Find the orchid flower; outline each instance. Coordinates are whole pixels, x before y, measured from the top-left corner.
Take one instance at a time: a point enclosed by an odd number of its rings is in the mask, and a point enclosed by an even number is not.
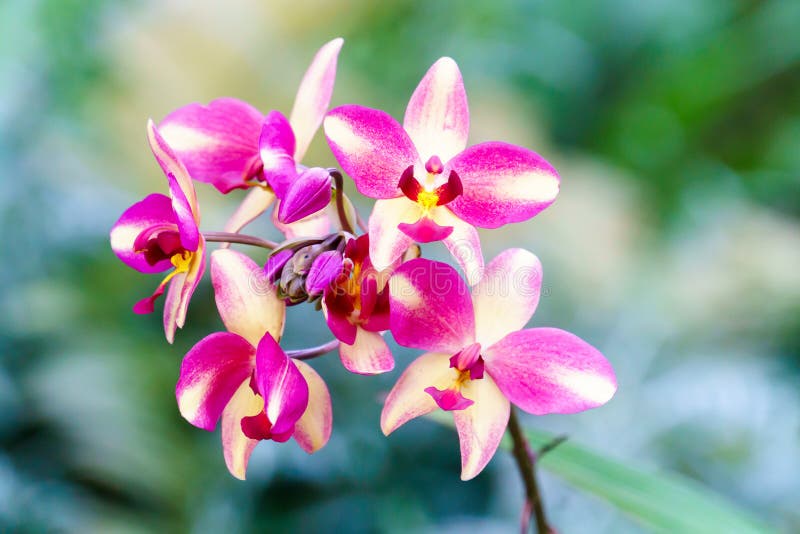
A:
[[[492,228],[529,219],[553,203],[559,189],[559,178],[552,166],[536,153],[523,147],[501,142],[487,142],[466,148],[469,126],[469,111],[462,77],[455,60],[445,57],[434,63],[415,90],[407,106],[403,126],[383,111],[355,105],[336,107],[324,119],[324,130],[331,149],[343,170],[352,177],[359,192],[377,200],[369,220],[370,256],[376,269],[385,269],[415,241],[423,243],[442,240],[461,266],[471,284],[480,280],[483,264],[478,234],[474,226]]]
[[[390,350],[380,333],[389,329],[389,296],[385,286],[394,266],[380,273],[373,266],[369,257],[369,236],[365,234],[347,242],[343,255],[334,251],[319,257],[314,263],[306,281],[306,289],[309,294],[323,293],[323,308],[328,326],[336,338],[341,342],[339,348],[340,359],[347,370],[361,374],[378,374],[394,369],[394,361]]]
[[[322,169],[308,169],[299,164],[319,127],[330,102],[335,80],[338,54],[344,42],[340,37],[327,43],[317,52],[300,84],[289,119],[278,111],[270,111],[266,116],[248,103],[232,98],[220,98],[206,105],[195,103],[177,109],[164,118],[160,126],[163,135],[182,159],[195,179],[212,184],[223,194],[236,189],[245,189],[266,181],[271,188],[254,187],[248,197],[226,226],[226,231],[234,232],[238,231],[266,210],[276,197],[283,200],[288,194],[296,201],[304,199],[303,191],[291,191],[297,188],[303,189],[306,179],[313,179]],[[284,229],[291,237],[297,233],[324,234],[329,226],[328,217],[321,217]],[[318,180],[314,185],[319,188]]]
[[[152,295],[134,304],[134,312],[141,314],[153,313],[155,300],[162,295],[169,286],[164,307],[164,326],[166,338],[172,344],[176,328],[183,328],[190,299],[202,277],[205,267],[204,247],[205,242],[198,228],[200,216],[192,180],[184,165],[171,148],[164,140],[151,119],[147,124],[148,137],[151,148],[168,181],[170,196],[151,194],[125,211],[112,228],[110,235],[112,249],[125,264],[141,272],[148,273],[170,272],[162,281]]]
[[[218,249],[211,255],[211,274],[217,307],[227,331],[211,334],[196,344],[184,357],[175,391],[181,415],[194,426],[210,431],[221,421],[223,451],[227,467],[234,477],[244,479],[249,458],[258,440],[269,439],[281,442],[293,437],[306,452],[313,453],[327,443],[332,429],[332,413],[329,392],[322,378],[306,363],[289,358],[277,343],[283,331],[286,307],[259,266],[245,255],[229,249]]]
[[[554,328],[523,329],[537,307],[541,283],[541,264],[534,255],[522,249],[508,249],[490,263],[472,293],[455,270],[447,264],[421,259],[412,260],[401,265],[389,281],[391,332],[400,345],[429,351],[418,358],[404,372],[387,397],[381,418],[381,429],[387,435],[409,420],[439,408],[452,412],[460,441],[463,481],[478,475],[495,453],[508,423],[511,402],[531,414],[574,413],[602,405],[616,392],[616,379],[612,367],[599,351],[573,334]]]

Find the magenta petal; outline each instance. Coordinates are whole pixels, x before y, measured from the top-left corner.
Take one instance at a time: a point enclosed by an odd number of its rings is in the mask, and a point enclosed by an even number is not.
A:
[[[343,260],[342,253],[335,250],[322,253],[313,262],[306,279],[306,291],[311,296],[321,295],[343,271]]]
[[[168,115],[159,125],[159,131],[185,165],[193,179],[212,184],[224,194],[234,189],[247,187],[246,182],[251,176],[254,164],[258,159],[258,140],[264,115],[246,102],[232,98],[221,98],[204,105],[196,103],[179,108]]]
[[[397,185],[404,170],[418,162],[417,152],[413,143],[404,130],[391,116],[382,111],[355,105],[347,105],[330,110],[324,121],[324,129],[330,147],[343,170],[352,177],[358,190],[366,196],[377,199],[397,198],[401,193]]]
[[[549,206],[555,199],[559,190],[559,176],[553,167],[538,154],[525,148],[502,142],[486,142],[468,148],[452,159],[446,166],[456,171],[463,185],[463,194],[454,199],[448,206],[454,213],[467,222],[483,228],[496,228],[505,224],[523,221],[531,218]]]
[[[172,208],[177,218],[181,243],[186,250],[191,251],[197,250],[199,244],[200,234],[195,218],[188,201],[179,184],[173,175],[169,173],[168,178],[170,193],[172,200]]]
[[[266,278],[272,282],[274,282],[279,279],[283,268],[294,255],[293,251],[289,249],[282,249],[270,255],[264,267],[264,271]]]
[[[241,419],[241,428],[242,432],[247,438],[255,440],[267,440],[272,438],[271,425],[265,413],[263,411],[253,416],[248,416]]]
[[[180,376],[176,386],[176,397],[181,415],[194,426],[210,431],[214,429],[224,409],[240,385],[252,372],[254,367],[255,349],[247,340],[235,334],[225,332],[211,334],[196,344],[186,355],[181,363]]]
[[[159,226],[170,227],[176,227],[176,221],[171,202],[167,196],[159,194],[151,194],[133,205],[125,211],[111,229],[110,236],[111,247],[118,258],[130,267],[140,272],[149,273],[163,272],[173,266],[168,258],[152,265],[147,261],[144,254],[136,250],[135,244],[138,237],[147,229]]]
[[[423,216],[416,222],[412,224],[405,223],[401,223],[397,226],[401,231],[417,242],[422,243],[426,243],[438,241],[445,239],[451,235],[453,231],[453,226],[441,226],[428,217]]]
[[[373,273],[369,273],[363,277],[360,287],[361,305],[359,318],[363,321],[367,321],[371,319],[372,313],[377,303],[379,294],[378,289],[378,281],[376,275]]]
[[[306,170],[302,173],[292,182],[288,186],[280,203],[278,217],[285,224],[290,224],[322,210],[330,203],[332,195],[331,185],[332,179],[328,171],[322,168],[315,167]]]
[[[178,157],[172,148],[161,135],[152,120],[148,120],[147,126],[148,140],[152,151],[163,171],[165,175],[175,181],[183,193],[190,210],[196,222],[199,222],[199,210],[194,185],[192,179],[183,163]]]
[[[448,57],[442,57],[430,68],[417,87],[408,104],[403,125],[415,144],[423,161],[427,161],[432,156],[437,156],[446,162],[465,148],[469,129],[469,113],[466,94],[461,74],[455,61]]]
[[[319,127],[327,110],[332,94],[335,80],[338,55],[343,43],[343,39],[337,38],[323,45],[313,59],[300,84],[290,116],[290,122],[297,138],[297,145],[294,157],[296,161],[301,161],[315,133]]]
[[[332,333],[337,339],[344,343],[351,345],[355,343],[358,328],[348,320],[348,318],[334,311],[331,311],[326,308],[326,322]]]
[[[424,391],[430,395],[441,409],[446,411],[463,410],[475,403],[471,400],[466,398],[461,394],[459,390],[453,389],[447,389],[441,390],[432,386],[425,388]]]
[[[308,405],[309,393],[308,386],[302,374],[269,333],[266,333],[258,345],[256,356],[256,380],[259,391],[265,401],[265,412],[272,425],[272,434],[279,435],[293,432],[295,424],[305,411]]]
[[[294,159],[295,145],[295,137],[289,122],[284,115],[277,111],[271,111],[265,119],[260,133],[259,144],[260,155],[263,165],[264,175],[279,199],[283,198],[290,183],[294,181],[297,176],[296,164]]]
[[[415,259],[402,264],[395,272],[389,282],[390,298],[390,320],[392,334],[397,342],[404,346],[453,354],[474,341],[474,313],[469,291],[461,276],[448,264],[422,259]]]
[[[492,376],[500,389],[509,400],[524,410],[537,415],[556,413],[574,413],[605,404],[616,392],[616,377],[610,364],[599,351],[575,335],[556,328],[534,328],[511,333],[487,349],[483,354],[487,373]]]
[[[165,291],[167,284],[162,282],[150,296],[136,302],[133,307],[133,312],[137,314],[149,314],[154,312],[155,307],[155,303],[157,300]]]

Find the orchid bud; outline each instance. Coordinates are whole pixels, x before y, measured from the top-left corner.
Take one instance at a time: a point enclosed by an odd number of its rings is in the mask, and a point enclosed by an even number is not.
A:
[[[284,249],[274,252],[268,259],[264,267],[264,272],[269,280],[274,283],[280,279],[283,268],[293,256],[293,251],[289,249]]]
[[[343,256],[341,252],[337,250],[331,250],[323,253],[318,256],[313,263],[306,279],[306,291],[311,298],[322,294],[328,286],[332,284],[342,272],[343,268]]]
[[[332,178],[326,169],[315,167],[306,170],[288,187],[279,207],[278,216],[280,222],[287,224],[295,222],[324,209],[331,200],[331,190]]]
[[[336,277],[342,270],[342,254],[345,237],[343,233],[336,233],[328,236],[325,240],[316,242],[307,240],[285,249],[275,254],[274,265],[267,265],[275,268],[272,279],[276,285],[278,296],[283,299],[287,300],[287,304],[296,304],[308,300],[314,300],[320,296],[326,285],[330,283],[325,281],[328,276]],[[310,276],[312,280],[312,287],[317,289],[309,292],[306,281]],[[283,257],[287,256],[284,251],[288,252],[291,257],[283,262]],[[335,255],[339,257],[337,266]],[[283,256],[278,259],[278,253]],[[281,260],[283,265],[279,267]]]

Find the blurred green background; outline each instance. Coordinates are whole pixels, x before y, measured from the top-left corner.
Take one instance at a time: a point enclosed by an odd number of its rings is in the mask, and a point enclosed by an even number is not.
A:
[[[314,362],[333,391],[335,430],[327,448],[310,457],[293,444],[262,443],[253,454],[246,483],[234,480],[225,469],[218,435],[196,430],[179,417],[173,390],[181,357],[199,338],[222,327],[207,283],[194,297],[187,325],[171,347],[163,340],[160,315],[134,316],[129,307],[158,283],[119,264],[107,244],[108,230],[125,207],[152,191],[165,191],[165,182],[145,143],[145,122],[190,102],[235,95],[265,110],[289,111],[300,78],[317,47],[335,36],[345,37],[333,104],[362,103],[401,116],[408,98],[429,65],[443,54],[456,58],[464,74],[472,115],[471,143],[495,138],[531,147],[553,162],[563,178],[558,202],[531,222],[482,233],[486,259],[512,245],[536,252],[543,261],[545,293],[532,325],[565,327],[597,345],[616,366],[620,387],[612,403],[577,416],[524,417],[524,425],[557,432],[625,463],[682,473],[787,532],[800,532],[800,18],[800,2],[789,0],[623,0],[448,2],[266,2],[254,0],[155,2],[81,0],[2,0],[0,6],[0,218],[4,239],[0,269],[0,531],[139,532],[516,532],[523,491],[510,457],[500,452],[477,480],[460,483],[457,439],[452,431],[425,420],[411,423],[387,439],[379,431],[380,398],[416,353],[398,349],[396,371],[368,379],[346,374],[334,355]],[[643,532],[642,526],[546,472],[541,475],[550,520],[562,532]],[[292,309],[285,339],[289,349],[325,341],[329,335],[313,311]],[[218,229],[243,194],[222,198],[206,185],[199,185],[205,229]],[[319,135],[306,161],[321,165],[335,164]],[[250,231],[274,237],[263,220]],[[442,256],[440,246],[426,246],[425,255]]]

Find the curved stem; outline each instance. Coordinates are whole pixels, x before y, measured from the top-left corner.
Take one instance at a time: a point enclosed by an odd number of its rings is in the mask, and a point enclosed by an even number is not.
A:
[[[342,174],[336,169],[328,169],[329,173],[334,180],[336,192],[336,206],[338,215],[343,231],[351,234],[355,233],[348,219],[345,208],[344,203],[343,178]]]
[[[280,245],[275,242],[253,236],[242,234],[226,232],[203,232],[203,235],[206,241],[211,242],[234,243],[256,246],[268,249],[274,249]]]
[[[306,349],[292,350],[286,351],[286,354],[291,358],[302,360],[312,359],[321,356],[338,348],[340,343],[338,339],[333,339],[327,343]]]
[[[550,534],[551,530],[547,522],[540,493],[537,482],[535,470],[535,460],[530,450],[529,444],[522,431],[516,414],[516,410],[512,405],[509,420],[508,427],[513,443],[512,453],[516,462],[526,490],[526,513],[521,524],[523,534],[528,531],[528,520],[531,514],[535,517],[536,528],[537,534]]]

